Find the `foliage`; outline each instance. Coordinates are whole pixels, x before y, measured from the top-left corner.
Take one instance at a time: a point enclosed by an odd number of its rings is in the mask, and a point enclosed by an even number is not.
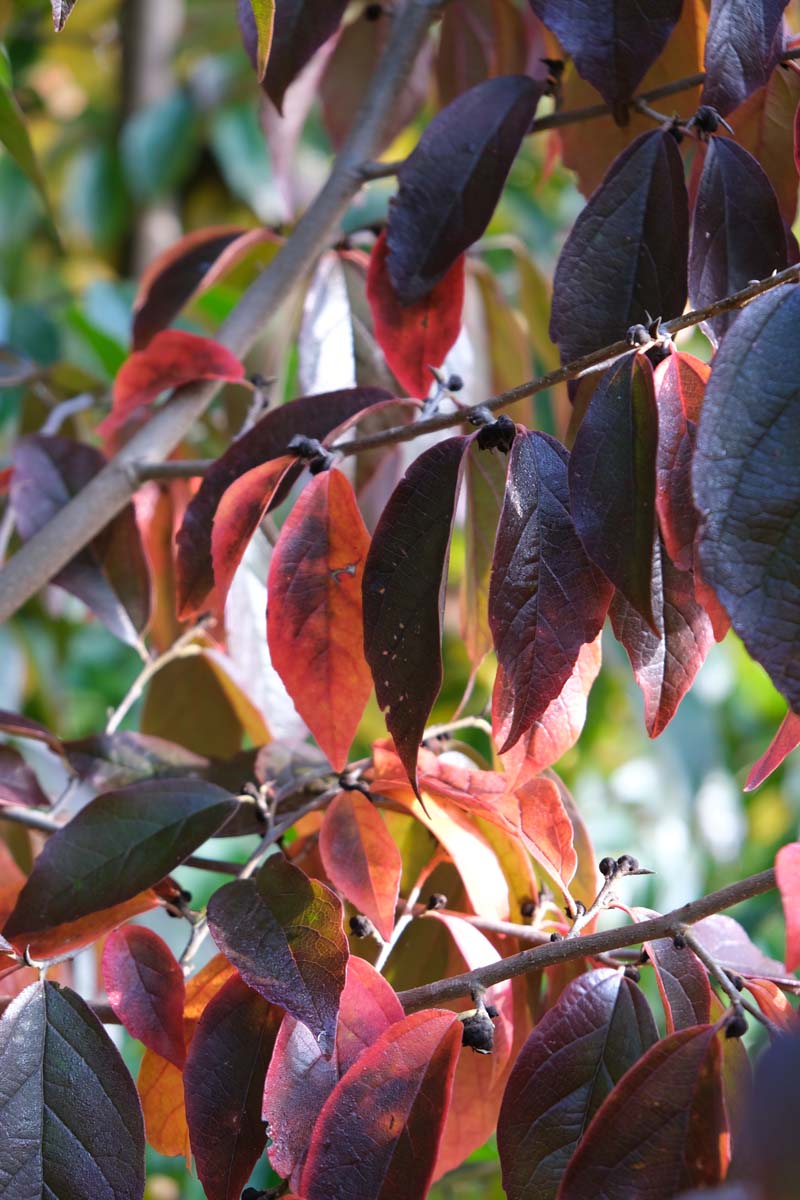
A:
[[[800,269],[795,235],[800,97],[791,9],[782,0],[597,0],[231,1],[197,17],[169,95],[129,97],[118,139],[94,108],[62,143],[48,115],[71,36],[91,45],[105,0],[52,1],[55,45],[33,1],[4,19],[11,54],[0,62],[0,206],[22,194],[39,207],[1,247],[2,288],[20,295],[0,362],[11,453],[0,474],[1,614],[15,617],[6,645],[83,672],[79,635],[101,638],[104,680],[86,717],[57,704],[57,687],[18,685],[0,723],[0,1194],[143,1199],[155,1154],[184,1157],[208,1199],[411,1200],[458,1195],[488,1153],[508,1200],[685,1199],[788,1200],[797,1190],[800,849],[770,779],[800,742]],[[607,742],[631,737],[602,653],[619,677],[627,653],[650,739],[685,726],[698,673],[730,632],[745,680],[762,668],[774,687],[762,714],[776,732],[766,751],[743,720],[761,824],[717,889],[675,908],[638,904],[651,863],[614,825],[601,860],[566,782],[583,756],[608,764]],[[763,949],[723,910],[772,892]],[[134,72],[149,31],[125,10],[122,76]],[[180,228],[142,259],[152,218],[170,210]],[[776,954],[777,891],[785,916],[784,962]],[[589,200],[578,210],[565,165]],[[125,1028],[124,1057],[104,1025]],[[669,95],[676,115],[651,107]]]

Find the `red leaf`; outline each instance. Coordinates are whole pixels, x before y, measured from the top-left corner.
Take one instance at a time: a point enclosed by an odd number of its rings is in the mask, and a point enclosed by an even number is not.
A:
[[[521,1050],[508,1081],[498,1122],[498,1148],[503,1171],[503,1185],[509,1200],[554,1200],[564,1171],[585,1128],[611,1090],[657,1038],[655,1023],[642,992],[617,971],[606,968],[585,973],[567,986],[555,1005],[541,1019]]]
[[[253,537],[288,471],[297,464],[296,456],[284,456],[264,463],[239,476],[222,495],[215,513],[211,535],[211,551],[215,585],[214,608],[221,613],[234,575],[250,541]]]
[[[184,1072],[186,1110],[191,1144],[198,1175],[209,1200],[237,1200],[265,1146],[267,1133],[261,1119],[261,1100],[264,1081],[282,1014],[234,975],[205,1008],[191,1042]]]
[[[793,128],[793,149],[795,165],[799,175],[800,173],[800,102],[795,112]]]
[[[135,351],[122,366],[114,382],[112,411],[98,426],[97,432],[108,441],[136,410],[153,403],[161,393],[199,380],[218,380],[238,382],[245,378],[245,369],[239,360],[225,347],[207,338],[176,330],[166,330],[157,334],[144,350]]]
[[[568,885],[575,873],[577,866],[577,857],[573,843],[573,827],[563,803],[557,786],[552,780],[540,777],[531,780],[516,791],[516,796],[519,802],[520,828],[524,841],[533,857],[559,885],[569,900],[570,894]]]
[[[795,971],[800,964],[800,841],[783,846],[776,855],[775,864],[776,878],[782,901],[786,924],[786,962],[787,972]]]
[[[504,685],[498,696],[507,701],[500,725],[508,727],[501,754],[546,713],[549,704],[558,697],[572,674],[582,646],[594,640],[602,627],[613,591],[607,579],[591,562],[572,521],[567,473],[568,454],[555,440],[542,433],[524,433],[515,439],[509,464],[506,494],[497,534],[489,599],[489,618]]]
[[[440,367],[459,334],[464,298],[464,256],[460,255],[431,291],[411,304],[405,304],[400,301],[391,282],[387,268],[388,247],[384,230],[372,250],[367,281],[367,296],[373,319],[375,337],[383,351],[388,365],[402,386],[413,396],[423,398],[428,395],[433,379],[428,367]]]
[[[273,1168],[285,1178],[290,1178],[302,1167],[316,1118],[332,1090],[361,1054],[391,1025],[403,1019],[404,1013],[394,991],[382,976],[365,960],[353,956],[348,960],[346,982],[342,993],[334,1054],[328,1059],[323,1057],[318,1043],[306,1026],[287,1014],[281,1025],[265,1081],[262,1116],[269,1126],[270,1145],[268,1155]]]
[[[185,1060],[183,1017],[185,990],[183,973],[166,943],[152,931],[141,926],[128,925],[112,933],[105,942],[102,959],[103,982],[111,1007],[131,1036],[181,1069]]]
[[[658,537],[653,549],[652,604],[656,633],[618,591],[611,603],[610,616],[615,635],[626,649],[638,684],[644,696],[645,724],[650,738],[656,738],[671,720],[715,641],[711,620],[696,598],[694,575],[674,568]]]
[[[688,947],[677,949],[671,937],[645,943],[644,948],[649,955],[655,971],[659,991],[665,1011],[667,1032],[669,1033],[695,1025],[708,1023],[710,1019],[712,995],[706,969]],[[647,910],[638,909],[636,920],[658,915]]]
[[[601,634],[595,640],[582,646],[571,675],[559,694],[550,703],[542,715],[522,738],[502,756],[505,768],[511,779],[516,779],[523,770],[527,773],[536,774],[551,766],[577,742],[586,718],[588,695],[599,673],[602,659]],[[506,684],[502,671],[499,667],[496,674],[493,696],[493,724],[498,742],[506,740],[509,726],[503,715],[509,710],[503,694]]]
[[[646,1178],[647,1200],[671,1200],[681,1189],[719,1183],[726,1167],[726,1120],[723,1101],[719,1039],[714,1026],[697,1026],[672,1034],[655,1044],[622,1078],[598,1110],[565,1173],[557,1196],[562,1200],[590,1197],[594,1200],[628,1200],[639,1193]]]
[[[341,1079],[321,1111],[314,1131],[299,1189],[305,1200],[374,1200],[391,1195],[392,1200],[421,1200],[430,1184],[449,1104],[455,1070],[461,1046],[461,1024],[452,1012],[428,1010],[413,1014],[390,1026]]]
[[[789,710],[784,718],[768,748],[752,767],[748,775],[744,790],[748,792],[757,789],[800,743],[800,716]]]
[[[318,474],[304,489],[284,524],[271,558],[268,585],[267,633],[272,660],[299,712],[337,773],[342,771],[373,685],[363,650],[362,580],[370,540],[349,481],[338,469]]]
[[[706,383],[710,372],[709,366],[687,354],[676,351],[656,366],[654,380],[658,417],[658,444],[656,458],[656,509],[663,539],[670,558],[679,570],[687,571],[692,567],[694,541],[697,527],[697,516],[691,493],[691,467],[696,428]]]
[[[363,596],[365,655],[375,682],[377,698],[406,771],[415,789],[417,756],[425,726],[443,679],[441,637],[445,578],[453,523],[468,437],[448,438],[423,452],[412,464],[390,498],[375,532],[364,569]]]
[[[798,1032],[798,1018],[796,1012],[786,996],[774,982],[766,979],[751,979],[745,979],[745,986],[752,994],[761,1011],[771,1021],[788,1032]]]
[[[379,812],[367,797],[356,791],[343,791],[330,804],[325,814],[319,837],[319,847],[326,873],[332,882],[359,911],[369,917],[383,938],[388,940],[392,933],[403,865],[400,853]]]

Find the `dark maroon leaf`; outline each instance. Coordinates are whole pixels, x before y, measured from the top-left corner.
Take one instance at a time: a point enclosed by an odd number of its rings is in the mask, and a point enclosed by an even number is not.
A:
[[[787,974],[784,964],[763,954],[750,939],[744,929],[735,919],[723,914],[717,914],[705,919],[693,926],[694,933],[706,951],[727,970],[747,978],[766,979],[796,987],[798,981]]]
[[[588,558],[570,516],[566,449],[545,433],[527,433],[515,439],[509,465],[505,499],[497,532],[489,598],[489,618],[499,663],[510,694],[504,707],[511,710],[510,724],[501,753],[507,750],[539,719],[570,678],[582,646],[594,640],[603,624],[612,592],[610,583]]]
[[[363,584],[363,609],[366,657],[375,683],[377,699],[408,776],[416,788],[417,750],[443,679],[441,645],[444,592],[452,528],[468,437],[451,437],[423,452],[412,464],[390,498],[378,523],[365,565]]]
[[[756,1067],[753,1091],[740,1142],[734,1157],[732,1174],[753,1184],[753,1193],[744,1200],[794,1200],[800,1175],[800,1090],[797,1085],[800,1068],[800,1036],[782,1036],[777,1038],[761,1057]]]
[[[130,1034],[150,1049],[181,1069],[185,1059],[184,1028],[184,1011],[185,988],[183,972],[166,943],[153,931],[141,926],[128,925],[111,933],[103,946],[102,965],[103,984],[112,1008]]]
[[[578,73],[596,88],[613,111],[629,99],[665,45],[681,13],[682,0],[642,0],[632,6],[628,0],[592,0],[588,5],[581,0],[530,0],[533,10],[558,39],[567,54],[573,59]]]
[[[692,573],[676,570],[659,539],[655,540],[652,559],[652,603],[656,632],[652,630],[639,613],[617,592],[609,609],[615,635],[625,648],[644,698],[645,724],[650,737],[657,737],[669,723],[703,663],[715,639],[711,620],[697,599]]]
[[[687,946],[677,949],[672,938],[666,938],[646,943],[643,948],[647,951],[654,968],[665,1013],[668,1033],[696,1025],[707,1024],[710,1019],[712,993],[705,968]],[[643,916],[657,915],[649,912]]]
[[[594,1118],[567,1169],[558,1195],[561,1200],[628,1200],[640,1194],[646,1179],[647,1200],[672,1200],[681,1189],[719,1183],[725,1167],[726,1119],[722,1092],[720,1040],[714,1026],[696,1026],[671,1034],[651,1047],[614,1087]]]
[[[655,628],[651,586],[653,547],[655,532],[655,462],[658,433],[658,421],[652,369],[645,356],[629,354],[607,370],[595,392],[577,435],[569,463],[569,493],[574,524],[589,556],[648,624]]]
[[[281,113],[286,90],[315,52],[338,28],[349,0],[276,0],[271,50],[262,87]],[[257,61],[257,30],[250,0],[238,0],[238,18],[245,47],[254,66]]]
[[[647,323],[647,314],[665,319],[680,316],[686,301],[689,234],[688,202],[682,159],[674,138],[669,133],[657,130],[641,135],[614,160],[603,182],[578,217],[560,255],[555,274],[550,332],[565,362],[620,340],[632,324]]]
[[[42,724],[23,715],[5,710],[0,710],[0,730],[14,737],[41,742],[57,755],[64,757],[64,747],[61,741]]]
[[[654,380],[658,416],[658,443],[656,461],[656,506],[659,524],[666,549],[676,567],[684,571],[690,570],[693,564],[697,517],[691,490],[691,471],[696,435],[696,425],[710,368],[692,356],[681,352],[674,352],[656,366]]]
[[[209,928],[216,943],[238,970],[247,984],[270,1002],[280,1005],[310,1028],[326,1057],[333,1053],[341,992],[344,986],[349,944],[342,928],[342,905],[336,895],[320,882],[309,878],[281,854],[271,855],[253,879],[237,880],[214,892],[208,907]]]
[[[238,802],[228,793],[206,781],[158,780],[144,782],[96,797],[45,843],[2,933],[13,941],[79,918],[119,904],[160,881],[214,833],[235,810]]]
[[[0,1021],[0,1107],[3,1135],[0,1139],[0,1183],[4,1200],[90,1197],[94,1200],[141,1200],[145,1184],[143,1119],[135,1086],[115,1046],[87,1004],[73,992],[48,982],[35,982],[14,999]]]
[[[34,807],[49,807],[50,801],[39,784],[36,774],[18,751],[8,746],[0,745],[0,804],[23,805]]]
[[[553,1200],[567,1164],[588,1123],[607,1095],[642,1054],[657,1040],[657,1028],[642,992],[619,972],[603,968],[580,976],[566,987],[555,1006],[544,1015],[521,1050],[507,1084],[498,1122],[498,1149],[503,1172],[503,1185],[509,1200]]]
[[[270,411],[251,430],[235,441],[205,474],[201,487],[188,506],[177,539],[177,571],[178,575],[177,606],[181,617],[194,616],[203,610],[214,583],[211,543],[212,526],[218,503],[226,490],[240,476],[263,463],[286,453],[290,441],[296,434],[321,440],[333,430],[369,406],[393,399],[390,393],[378,388],[354,388],[323,394],[303,397]],[[284,498],[302,468],[299,464],[286,478],[273,501],[277,503]]]
[[[203,776],[211,767],[211,761],[161,737],[125,730],[109,733],[102,733],[64,743],[67,761],[80,779],[98,792],[123,787],[142,779],[195,776]]]
[[[86,548],[51,580],[78,597],[120,639],[136,645],[150,615],[150,580],[133,507],[128,504]],[[104,456],[94,447],[59,437],[32,435],[19,441],[15,447],[10,495],[17,528],[23,540],[29,539],[70,501],[106,463]]]
[[[306,1200],[413,1200],[427,1196],[452,1090],[454,1073],[461,1049],[461,1027],[454,1013],[435,1009],[416,1012],[391,1025],[359,1058],[335,1088],[322,1109],[314,1131],[299,1190]]]
[[[198,1176],[209,1200],[238,1200],[266,1143],[267,1131],[261,1119],[261,1104],[264,1080],[283,1013],[234,975],[205,1007],[191,1041],[184,1072],[184,1090],[190,1139]]]
[[[759,88],[766,84],[783,50],[782,16],[789,0],[712,0],[709,24],[705,42],[704,63],[706,75],[701,102],[715,108],[725,116]]]
[[[693,482],[700,523],[698,545],[701,570],[752,657],[760,663],[795,711],[800,711],[800,580],[796,571],[800,556],[800,345],[797,333],[800,316],[800,287],[791,284],[758,298],[738,316],[715,356],[698,428]]]
[[[788,265],[786,236],[777,198],[769,179],[755,158],[729,138],[713,138],[708,146],[694,209],[689,264],[689,297],[693,308],[701,308],[744,287],[750,280],[764,278]],[[715,346],[736,318],[736,311],[709,319],[702,325]]]
[[[474,87],[443,109],[428,125],[416,147],[398,170],[399,191],[390,208],[387,237],[389,246],[388,269],[394,289],[402,303],[415,303],[427,294],[468,247],[480,237],[488,225],[519,147],[533,119],[544,85],[525,75],[496,77]]]

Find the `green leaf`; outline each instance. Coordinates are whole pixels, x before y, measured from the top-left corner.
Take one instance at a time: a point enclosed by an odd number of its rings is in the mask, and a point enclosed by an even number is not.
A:
[[[255,21],[257,33],[257,73],[259,82],[263,81],[267,68],[272,44],[275,13],[275,0],[249,0]]]
[[[49,215],[51,212],[43,174],[33,148],[23,114],[15,99],[8,82],[3,78],[0,82],[0,140],[26,176],[37,188]]]

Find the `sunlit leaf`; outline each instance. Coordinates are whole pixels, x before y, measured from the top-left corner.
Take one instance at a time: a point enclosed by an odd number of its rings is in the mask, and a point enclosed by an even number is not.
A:
[[[141,926],[128,925],[110,934],[103,947],[102,968],[103,984],[112,1009],[132,1036],[179,1068],[183,1066],[185,1055],[183,1020],[185,989],[183,973],[166,943],[154,932]]]
[[[472,667],[477,668],[493,646],[488,614],[491,569],[498,523],[505,493],[508,457],[497,450],[483,450],[473,440],[465,457],[464,480],[466,505],[465,528],[465,561],[460,598],[460,613],[462,634]]]
[[[369,799],[358,791],[342,791],[332,802],[326,811],[319,837],[319,847],[326,872],[331,881],[360,912],[370,918],[384,939],[390,939],[394,923],[402,865],[400,854],[380,814]]]
[[[775,861],[776,880],[781,896],[786,924],[786,953],[785,957],[787,972],[795,971],[800,964],[800,842],[794,842],[782,847],[778,852]]]
[[[752,767],[748,775],[744,790],[751,791],[759,787],[800,743],[800,717],[790,710],[784,718],[768,748]]]
[[[645,943],[643,947],[652,962],[665,1012],[667,1033],[697,1025],[710,1022],[712,994],[706,969],[688,947],[678,948],[670,937]],[[637,919],[658,915],[648,910],[637,910]]]

